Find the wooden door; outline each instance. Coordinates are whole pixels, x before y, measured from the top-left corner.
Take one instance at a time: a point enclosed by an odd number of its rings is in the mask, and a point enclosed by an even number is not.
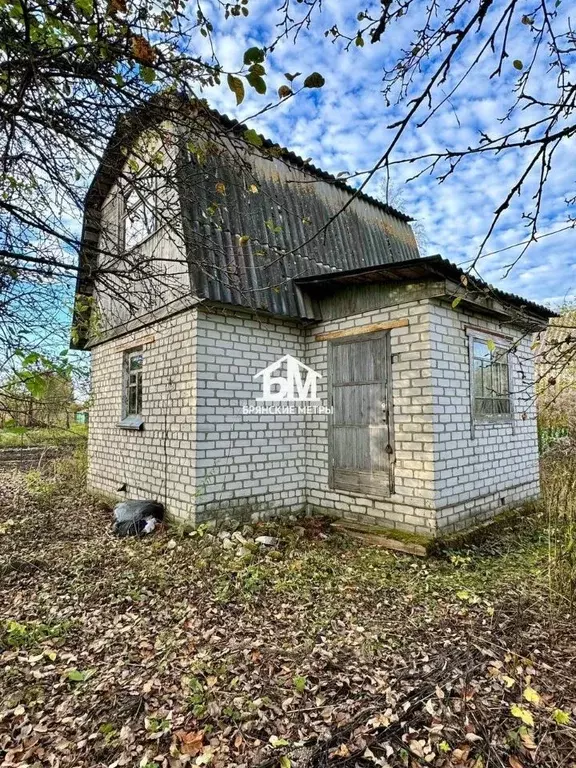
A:
[[[329,342],[329,376],[331,403],[334,409],[331,416],[330,443],[331,487],[361,494],[388,496],[391,491],[391,473],[392,439],[391,406],[389,395],[389,338],[386,332],[346,338]]]

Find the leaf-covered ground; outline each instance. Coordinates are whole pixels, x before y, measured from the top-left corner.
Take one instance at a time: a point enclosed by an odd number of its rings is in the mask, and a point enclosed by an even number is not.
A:
[[[503,530],[474,550],[425,561],[369,547],[331,533],[325,521],[312,519],[261,525],[243,534],[277,536],[278,547],[254,546],[242,557],[209,534],[192,536],[172,529],[141,539],[114,539],[109,532],[110,512],[83,493],[71,494],[34,476],[0,476],[0,765],[5,766],[272,766],[509,766],[576,766],[576,645],[569,621],[551,611],[548,598],[546,541],[537,520]]]

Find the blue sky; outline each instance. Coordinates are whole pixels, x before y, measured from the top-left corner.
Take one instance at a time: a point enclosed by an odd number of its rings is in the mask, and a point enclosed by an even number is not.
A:
[[[270,101],[278,86],[286,82],[282,73],[320,71],[327,81],[323,90],[303,92],[279,107],[251,121],[252,126],[330,172],[368,170],[381,155],[390,134],[386,127],[404,114],[404,106],[387,106],[382,93],[382,70],[411,39],[410,27],[398,28],[378,44],[343,51],[343,45],[324,37],[324,31],[333,24],[358,26],[354,15],[363,8],[358,3],[325,0],[323,13],[314,18],[309,31],[304,31],[295,46],[290,39],[279,44],[267,61],[269,93],[266,97],[250,94],[239,108],[225,85],[203,93],[214,107],[245,121]],[[457,172],[441,184],[428,175],[407,182],[415,167],[397,166],[391,179],[397,205],[420,222],[426,236],[425,254],[439,253],[460,265],[471,261],[490,225],[494,211],[516,178],[521,158],[508,154],[497,157],[478,157],[464,161]],[[511,92],[518,75],[512,64],[513,59],[526,57],[528,27],[516,22],[512,27],[507,60],[502,77],[489,79],[495,60],[485,61],[443,109],[422,128],[411,127],[399,146],[396,158],[440,148],[462,148],[476,141],[479,129],[494,135],[511,102]],[[543,239],[529,250],[505,279],[506,268],[520,252],[519,247],[480,258],[480,276],[501,288],[541,302],[558,304],[576,295],[576,230],[572,229]],[[269,41],[274,37],[278,3],[270,0],[250,0],[250,17],[222,20],[213,0],[208,0],[205,11],[213,4],[214,41],[224,69],[239,69],[245,49]],[[574,172],[576,153],[575,145],[560,148],[544,201],[539,233],[545,234],[563,227],[568,219],[565,198],[574,194]],[[515,199],[484,249],[489,254],[525,240],[528,231],[522,217],[535,187],[532,179],[524,195]],[[452,78],[460,78],[469,64],[470,51],[466,51],[454,63]],[[371,182],[368,192],[382,197],[383,174]],[[551,81],[544,72],[533,87],[545,89]],[[443,93],[451,86],[447,81]]]

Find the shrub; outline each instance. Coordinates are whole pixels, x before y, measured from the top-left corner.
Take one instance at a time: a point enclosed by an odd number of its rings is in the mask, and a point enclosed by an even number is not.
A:
[[[543,494],[548,522],[549,546],[549,575],[552,594],[573,612],[576,598],[576,455],[571,452],[563,455],[556,453],[547,457],[542,464],[542,478]]]

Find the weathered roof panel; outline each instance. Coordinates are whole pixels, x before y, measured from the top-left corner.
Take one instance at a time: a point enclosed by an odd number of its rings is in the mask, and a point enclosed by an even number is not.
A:
[[[428,256],[398,263],[383,265],[297,279],[296,284],[305,292],[319,296],[335,285],[365,284],[377,282],[397,283],[418,281],[438,277],[446,279],[462,285],[462,278],[466,276],[471,293],[480,292],[500,300],[504,304],[542,319],[557,317],[557,313],[547,307],[525,299],[517,295],[505,292],[495,288],[479,278],[472,278],[456,265],[438,255]]]
[[[355,269],[418,258],[418,247],[406,217],[399,217],[388,208],[362,197],[352,199],[349,190],[333,183],[311,177],[306,169],[295,168],[279,157],[267,157],[257,154],[250,157],[250,170],[231,166],[219,156],[209,158],[203,167],[202,194],[198,188],[197,172],[192,163],[184,162],[180,196],[194,290],[203,297],[295,317],[309,317],[308,312],[293,282],[297,278],[334,271]],[[337,213],[335,220],[321,235],[312,236]],[[213,216],[207,218],[206,211],[216,199],[217,209]],[[225,192],[220,198],[210,191],[223,184]],[[256,193],[249,191],[255,181]]]

